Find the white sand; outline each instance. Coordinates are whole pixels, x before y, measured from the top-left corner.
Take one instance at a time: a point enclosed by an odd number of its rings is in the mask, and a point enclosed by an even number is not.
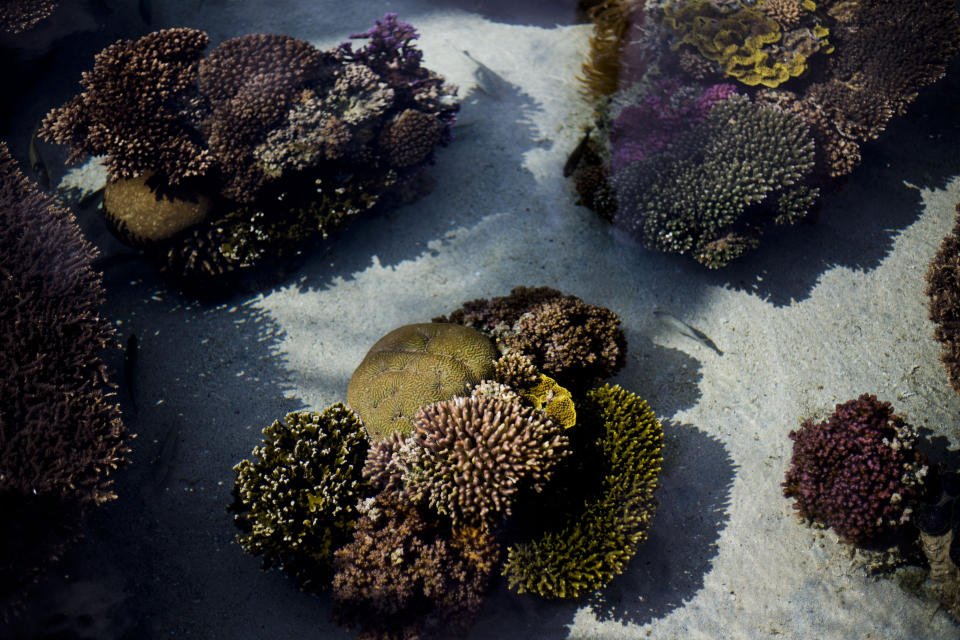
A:
[[[133,465],[117,478],[120,498],[94,514],[87,539],[70,559],[71,579],[112,585],[126,597],[118,624],[138,638],[304,638],[351,637],[327,620],[330,600],[301,594],[283,574],[265,573],[231,541],[234,531],[227,506],[234,462],[248,456],[263,427],[288,410],[343,401],[350,374],[371,344],[394,327],[449,312],[468,299],[506,294],[516,285],[548,285],[612,309],[622,318],[630,349],[627,366],[614,380],[646,398],[664,421],[666,442],[661,503],[649,537],[626,572],[593,603],[548,603],[495,588],[471,638],[954,639],[959,627],[932,603],[907,595],[892,580],[875,580],[853,566],[837,536],[799,524],[779,489],[791,454],[787,433],[805,416],[826,414],[836,403],[872,392],[936,438],[938,456],[957,443],[958,396],[949,388],[926,313],[922,274],[952,222],[960,192],[956,80],[925,97],[881,142],[865,147],[866,160],[842,193],[827,198],[819,224],[776,232],[757,251],[725,271],[707,272],[688,259],[649,252],[618,238],[605,223],[580,206],[561,170],[588,110],[573,79],[586,50],[589,26],[570,26],[573,2],[526,2],[523,24],[511,23],[516,7],[467,0],[332,3],[189,0],[173,7],[154,1],[154,28],[185,25],[206,29],[216,41],[253,31],[284,32],[328,47],[392,10],[421,30],[426,64],[460,86],[464,102],[456,141],[437,156],[435,191],[415,204],[354,225],[323,255],[313,256],[285,285],[214,307],[189,304],[160,283],[146,265],[123,266],[107,274],[109,314],[123,337],[134,331],[142,343],[134,388],[139,411],[127,421],[135,432]],[[679,334],[652,315],[657,306],[710,335],[723,356]],[[507,83],[495,97],[474,90],[473,66],[463,48],[501,75]],[[154,461],[166,436],[180,434],[168,468]],[[136,24],[134,3],[113,19]]]

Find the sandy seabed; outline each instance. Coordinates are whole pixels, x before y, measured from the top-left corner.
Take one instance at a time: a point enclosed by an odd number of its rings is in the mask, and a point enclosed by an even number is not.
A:
[[[390,10],[419,29],[426,64],[458,85],[463,103],[455,141],[436,155],[436,190],[412,205],[358,222],[281,283],[210,306],[183,299],[145,264],[127,263],[106,272],[107,314],[123,339],[135,333],[141,342],[131,401],[123,397],[128,426],[135,434],[132,465],[115,478],[119,499],[98,510],[88,521],[87,536],[55,573],[37,608],[88,611],[102,638],[348,638],[352,635],[329,622],[330,599],[301,594],[283,574],[265,572],[233,542],[234,528],[227,512],[235,464],[259,444],[261,428],[292,409],[320,408],[344,399],[348,380],[370,345],[393,328],[449,312],[471,298],[505,295],[516,285],[549,285],[619,313],[630,345],[627,365],[613,381],[647,399],[663,422],[666,438],[659,508],[649,536],[626,571],[596,598],[562,604],[510,593],[498,582],[469,638],[886,639],[956,639],[960,629],[936,604],[910,595],[889,579],[874,579],[857,566],[834,534],[800,524],[780,489],[792,447],[787,435],[803,416],[825,415],[839,402],[873,392],[928,435],[933,456],[956,462],[960,400],[948,385],[927,315],[923,275],[943,236],[951,229],[960,188],[960,64],[921,97],[881,140],[864,146],[864,161],[841,192],[827,197],[818,223],[771,233],[758,251],[722,271],[708,272],[688,259],[650,252],[620,237],[590,211],[578,206],[561,169],[590,113],[574,78],[587,49],[590,26],[573,23],[573,1],[484,2],[465,0],[366,2],[195,0],[154,4],[152,25],[140,22],[136,4],[107,0],[101,28],[57,40],[56,65],[24,89],[18,112],[3,124],[13,150],[25,164],[27,132],[43,112],[68,100],[95,52],[119,37],[134,38],[153,29],[186,25],[207,30],[214,42],[252,32],[285,33],[327,48],[368,27]],[[720,352],[682,335],[652,314],[663,309],[710,336]],[[475,66],[464,50],[499,74],[503,82],[486,93],[476,87]],[[93,211],[79,212],[80,220],[107,253],[116,250]]]

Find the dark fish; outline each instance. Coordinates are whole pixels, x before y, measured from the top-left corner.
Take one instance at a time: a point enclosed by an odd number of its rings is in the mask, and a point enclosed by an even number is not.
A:
[[[30,138],[28,150],[28,156],[31,167],[37,177],[37,181],[43,190],[49,190],[50,186],[50,180],[48,171],[37,146],[36,131]]]
[[[592,129],[587,129],[580,141],[568,157],[563,168],[563,177],[570,177],[576,169],[586,150]]]
[[[502,94],[502,90],[506,82],[500,75],[493,71],[483,63],[475,59],[466,49],[462,52],[473,62],[478,66],[474,71],[474,76],[478,83],[478,88],[491,97],[495,99],[500,99]]]
[[[140,15],[144,22],[148,25],[152,23],[152,0],[139,0],[138,6]]]
[[[709,337],[701,331],[681,320],[668,311],[658,309],[653,310],[653,315],[666,325],[679,332],[680,334],[697,341],[721,356],[724,354]]]
[[[134,378],[138,352],[138,339],[136,334],[130,334],[127,340],[123,360],[123,371],[124,379],[132,406],[135,413],[138,411],[134,393]]]

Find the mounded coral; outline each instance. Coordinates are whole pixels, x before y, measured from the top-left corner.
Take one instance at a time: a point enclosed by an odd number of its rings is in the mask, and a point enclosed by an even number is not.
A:
[[[712,268],[722,267],[755,245],[765,225],[771,222],[795,222],[803,213],[792,207],[782,212],[779,205],[792,203],[779,199],[784,190],[800,183],[810,174],[814,165],[814,143],[806,125],[801,119],[773,107],[757,104],[742,96],[733,96],[716,104],[702,122],[676,138],[668,151],[629,165],[612,178],[620,207],[613,222],[651,247],[663,251],[692,255],[698,262]]]
[[[236,539],[247,553],[262,556],[264,568],[278,567],[295,577],[299,585],[305,588],[325,589],[332,575],[333,553],[350,539],[358,515],[356,504],[367,495],[369,487],[361,475],[368,448],[363,426],[356,414],[340,402],[320,412],[304,411],[291,413],[264,429],[262,443],[253,449],[252,459],[243,460],[235,466],[234,504],[235,524],[241,530]]]
[[[503,572],[511,589],[520,593],[531,592],[547,598],[574,598],[602,587],[623,571],[635,552],[637,545],[645,540],[657,504],[654,494],[662,460],[663,436],[661,426],[646,402],[617,386],[606,385],[588,392],[581,412],[594,414],[603,426],[597,441],[604,458],[604,468],[599,493],[587,502],[575,521],[559,530],[548,530],[535,540],[510,546]]]
[[[859,398],[837,405],[834,413],[821,422],[806,419],[799,430],[791,431],[789,436],[794,443],[790,467],[782,484],[784,496],[795,499],[794,507],[803,518],[831,527],[838,535],[851,544],[863,544],[897,532],[911,518],[912,504],[922,493],[928,468],[925,457],[916,450],[918,435],[915,429],[894,413],[889,402],[880,402],[874,395],[863,394]]]
[[[929,298],[928,311],[930,320],[935,324],[934,338],[944,346],[940,357],[946,369],[950,383],[956,392],[960,393],[960,331],[956,328],[960,327],[960,214],[958,215],[952,232],[944,238],[937,253],[927,268],[925,293]],[[960,203],[956,210],[960,213]]]
[[[84,240],[74,218],[23,176],[4,145],[0,143],[0,275],[0,428],[0,502],[4,516],[0,521],[0,561],[5,579],[0,590],[0,603],[16,603],[16,597],[63,549],[68,540],[78,535],[78,520],[86,508],[115,498],[108,474],[127,463],[128,439],[101,354],[115,345],[112,327],[99,313],[103,292],[100,277],[90,266],[96,250]]]
[[[407,435],[413,428],[413,418],[420,407],[465,394],[471,385],[491,377],[497,353],[493,344],[480,333],[467,327],[448,323],[423,323],[403,326],[392,331],[375,343],[351,377],[347,393],[347,402],[360,416],[369,434],[376,440],[397,431]]]
[[[115,227],[115,232],[125,237],[131,245],[151,245],[168,239],[181,231],[198,224],[206,218],[212,206],[211,198],[201,193],[192,193],[182,190],[162,193],[151,187],[151,178],[155,176],[154,171],[147,171],[139,177],[119,179],[108,183],[104,191],[104,215],[108,222]]]

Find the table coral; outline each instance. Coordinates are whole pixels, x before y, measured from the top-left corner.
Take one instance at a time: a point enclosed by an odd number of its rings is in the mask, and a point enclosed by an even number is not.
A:
[[[873,395],[863,394],[859,398],[837,405],[834,413],[821,422],[806,419],[798,430],[791,431],[789,436],[794,443],[790,467],[782,484],[784,496],[795,499],[794,507],[803,518],[831,527],[846,541],[853,544],[863,544],[898,531],[911,517],[912,503],[923,491],[927,467],[925,457],[916,450],[918,439],[917,431],[894,413],[890,403],[880,401]]]
[[[934,337],[943,347],[940,358],[946,369],[950,383],[955,391],[960,392],[960,333],[957,329],[960,325],[960,203],[957,208],[958,214],[952,232],[944,238],[936,254],[927,269],[925,294],[929,297],[928,312],[930,320],[935,324]]]
[[[422,406],[465,394],[471,385],[491,377],[497,353],[493,344],[479,332],[464,326],[446,323],[421,323],[401,327],[390,332],[373,345],[352,375],[347,392],[347,403],[359,413],[369,434],[375,439],[383,438],[393,431],[412,432],[414,415]]]
[[[548,530],[535,540],[510,546],[503,572],[511,589],[520,593],[531,592],[547,598],[574,598],[601,588],[623,571],[640,543],[645,540],[657,504],[654,494],[662,460],[663,435],[661,427],[647,403],[618,386],[605,385],[589,392],[581,411],[595,414],[602,425],[599,441],[605,464],[599,494],[587,503],[575,521],[559,530]]]
[[[262,557],[264,568],[278,567],[295,577],[300,587],[324,590],[332,576],[333,552],[349,540],[358,514],[355,506],[368,492],[368,486],[361,475],[368,448],[365,433],[358,416],[339,402],[320,412],[304,411],[291,413],[264,429],[262,443],[253,450],[252,459],[243,460],[235,466],[234,504],[235,524],[241,530],[236,539],[246,552]]]
[[[66,538],[77,536],[77,520],[86,508],[115,498],[108,474],[127,463],[127,435],[101,353],[116,346],[111,324],[98,313],[103,297],[101,277],[90,268],[97,251],[83,238],[72,214],[59,208],[22,175],[4,144],[0,144],[0,347],[0,495],[4,516],[0,530],[3,552],[0,561],[7,579],[0,590],[0,602],[8,601],[31,581],[62,549]]]

